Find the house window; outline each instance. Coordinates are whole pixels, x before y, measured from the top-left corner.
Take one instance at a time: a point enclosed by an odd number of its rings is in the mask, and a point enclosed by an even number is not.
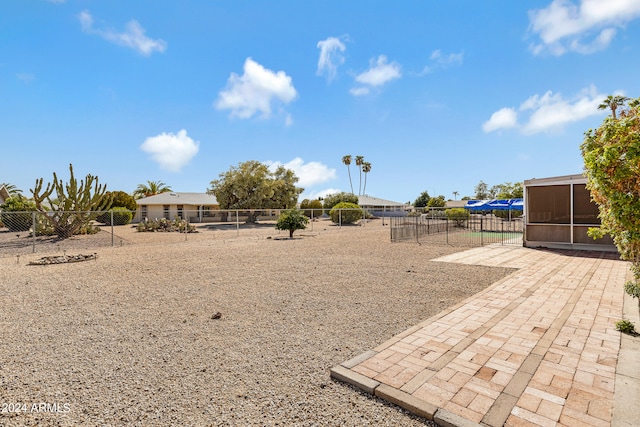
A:
[[[147,205],[141,205],[141,220],[143,220],[147,219],[148,215],[148,209]]]
[[[163,217],[167,219],[170,219],[170,206],[168,205],[163,205]]]
[[[180,219],[184,219],[183,214],[183,205],[177,205],[177,214]]]

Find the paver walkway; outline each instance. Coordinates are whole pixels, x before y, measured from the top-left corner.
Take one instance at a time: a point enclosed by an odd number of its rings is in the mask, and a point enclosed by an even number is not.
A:
[[[488,246],[441,257],[435,261],[518,268],[515,272],[463,302],[411,328],[372,350],[331,369],[331,375],[443,425],[534,426],[610,426],[612,421],[614,389],[621,336],[613,324],[622,318],[624,289],[623,285],[630,277],[629,264],[618,259],[616,254],[593,252],[548,251],[506,246]]]

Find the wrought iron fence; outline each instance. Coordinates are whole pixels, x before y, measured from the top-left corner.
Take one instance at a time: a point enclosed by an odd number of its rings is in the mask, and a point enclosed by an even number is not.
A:
[[[472,214],[455,218],[448,217],[444,210],[440,211],[433,210],[428,213],[419,215],[396,218],[389,218],[391,238],[391,242],[413,241],[419,243],[444,244],[456,246],[480,246],[497,243],[507,245],[521,245],[523,240],[524,221],[522,217],[516,218],[500,218],[493,215]]]

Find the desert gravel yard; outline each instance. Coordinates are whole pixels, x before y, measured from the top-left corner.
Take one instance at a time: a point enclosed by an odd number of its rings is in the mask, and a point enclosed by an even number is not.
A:
[[[159,236],[158,240],[129,228],[119,236],[126,244],[92,250],[79,248],[78,253],[97,253],[97,260],[55,265],[27,265],[50,253],[0,257],[0,426],[46,425],[235,426],[257,425],[412,426],[429,424],[424,420],[328,377],[330,368],[380,344],[396,334],[475,293],[508,274],[512,270],[429,261],[434,258],[465,249],[390,242],[388,228],[378,224],[364,227],[340,227],[316,224],[314,232],[297,232],[294,240],[283,239],[288,234],[266,227],[238,236],[235,231],[220,231],[187,236]]]

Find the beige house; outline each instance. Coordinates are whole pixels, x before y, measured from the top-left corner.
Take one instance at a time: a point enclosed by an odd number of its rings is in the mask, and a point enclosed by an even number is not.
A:
[[[405,215],[407,208],[406,204],[364,195],[358,197],[358,205],[363,209],[373,215],[378,216],[392,216]]]
[[[215,210],[220,209],[215,196],[204,193],[178,192],[167,192],[135,200],[138,205],[134,221],[139,222],[146,218],[151,219],[161,218],[174,219],[176,216],[183,219],[187,219],[191,222],[206,222],[214,216]]]
[[[595,240],[587,235],[588,228],[600,226],[599,212],[598,207],[591,199],[591,195],[586,186],[587,178],[581,174],[526,180],[524,182],[525,229],[524,246],[529,247],[545,247],[552,248],[609,251],[618,251],[609,235],[601,239]]]

